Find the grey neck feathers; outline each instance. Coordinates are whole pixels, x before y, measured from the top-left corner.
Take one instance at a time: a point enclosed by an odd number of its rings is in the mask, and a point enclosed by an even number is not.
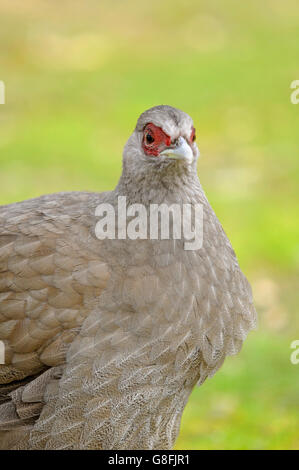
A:
[[[169,163],[161,162],[161,165],[147,165],[146,168],[141,167],[136,171],[132,172],[130,168],[124,162],[123,171],[118,184],[114,192],[114,196],[126,196],[129,203],[141,203],[146,205],[151,203],[174,202],[182,203],[197,199],[196,195],[203,192],[196,171],[196,163],[188,166],[177,161]]]

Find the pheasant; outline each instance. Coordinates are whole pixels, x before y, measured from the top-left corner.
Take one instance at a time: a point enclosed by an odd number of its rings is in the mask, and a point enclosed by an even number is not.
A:
[[[256,326],[256,316],[250,286],[240,269],[233,249],[207,199],[197,176],[198,151],[192,119],[184,112],[164,104],[145,111],[139,118],[135,129],[124,148],[122,174],[114,191],[102,193],[76,192],[62,192],[0,207],[0,338],[5,350],[4,364],[0,365],[0,449],[171,449],[178,435],[182,413],[194,386],[202,383],[219,369],[226,356],[238,353],[248,332]],[[102,204],[113,208],[119,216],[119,197],[126,197],[126,208],[137,204],[149,209],[151,205],[199,205],[203,208],[202,245],[197,249],[185,249],[183,238],[143,237],[100,237],[96,235],[97,209]],[[116,216],[114,223],[119,228],[119,220]]]

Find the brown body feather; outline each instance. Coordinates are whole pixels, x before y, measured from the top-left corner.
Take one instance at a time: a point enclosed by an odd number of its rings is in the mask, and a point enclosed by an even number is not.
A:
[[[206,198],[197,178],[194,166],[183,171],[177,165],[177,174],[160,171],[160,190],[156,192],[153,177],[131,177],[126,173],[131,163],[127,160],[119,186],[112,193],[62,193],[6,206],[0,207],[0,338],[5,344],[5,364],[0,366],[0,447],[20,449],[129,448],[172,448],[178,433],[182,412],[193,387],[215,373],[227,355],[237,353],[249,330],[255,326],[256,317],[249,284],[241,272],[230,244]],[[201,203],[204,209],[204,229],[203,248],[195,251],[185,251],[183,240],[98,240],[95,235],[95,209],[100,202],[108,202],[116,207],[118,195],[127,195],[127,204],[142,203],[147,207],[152,203]],[[132,154],[129,141],[127,153]]]

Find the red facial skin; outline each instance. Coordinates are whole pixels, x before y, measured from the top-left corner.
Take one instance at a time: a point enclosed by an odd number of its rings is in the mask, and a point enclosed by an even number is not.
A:
[[[157,126],[152,123],[149,123],[145,126],[143,136],[142,147],[145,153],[150,156],[157,156],[167,147],[171,146],[171,137],[166,134],[161,128]],[[195,130],[193,126],[191,132],[189,141],[191,145],[195,140]]]
[[[152,123],[150,123],[145,126],[144,131],[142,146],[144,151],[147,155],[154,156],[158,156],[161,151],[167,147],[171,145],[171,138],[163,130]],[[152,140],[152,142],[149,141]]]
[[[190,143],[193,143],[196,139],[196,132],[194,127],[192,127],[192,129],[190,139]]]

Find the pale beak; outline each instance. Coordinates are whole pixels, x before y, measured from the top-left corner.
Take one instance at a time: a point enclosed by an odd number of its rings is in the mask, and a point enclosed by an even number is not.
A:
[[[190,146],[182,136],[180,136],[176,143],[175,147],[170,147],[166,149],[160,153],[160,156],[168,157],[169,158],[181,160],[186,160],[190,164],[193,160],[193,154],[192,150]]]

